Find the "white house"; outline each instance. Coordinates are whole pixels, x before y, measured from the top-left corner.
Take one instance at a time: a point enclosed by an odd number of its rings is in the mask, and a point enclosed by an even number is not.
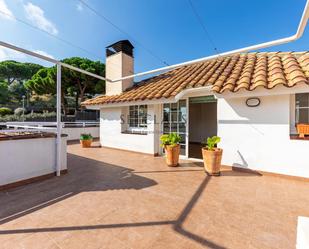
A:
[[[106,95],[87,100],[83,103],[88,109],[100,109],[100,141],[102,146],[157,155],[164,153],[160,147],[159,136],[164,133],[177,132],[182,136],[181,149],[181,155],[185,158],[201,158],[200,147],[200,142],[208,136],[219,135],[223,141],[218,145],[224,150],[222,164],[294,176],[309,177],[309,137],[301,138],[296,134],[296,123],[309,123],[309,52],[262,52],[260,53],[248,53],[225,57],[178,68],[139,82],[134,82],[130,79],[113,83],[106,82]],[[133,74],[134,65],[133,46],[129,41],[125,40],[113,44],[106,49],[106,78],[114,79]]]

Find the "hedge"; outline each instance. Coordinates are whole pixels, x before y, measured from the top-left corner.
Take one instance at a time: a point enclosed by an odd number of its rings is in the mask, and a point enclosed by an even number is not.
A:
[[[44,114],[38,113],[32,113],[26,114],[23,116],[16,115],[12,115],[0,116],[0,122],[4,122],[25,121],[38,121],[38,122],[42,121],[51,122],[49,121],[54,121],[56,117],[56,113],[55,112],[52,112],[48,113],[42,113]]]
[[[3,107],[1,108],[0,109],[0,116],[3,116],[12,114],[14,112],[9,108]]]

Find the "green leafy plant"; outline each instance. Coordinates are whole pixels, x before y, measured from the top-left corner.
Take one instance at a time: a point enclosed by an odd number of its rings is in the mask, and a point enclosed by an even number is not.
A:
[[[174,146],[176,146],[181,140],[181,136],[178,134],[174,132],[175,133],[165,134],[160,137],[161,142],[161,146],[163,147],[167,145]]]
[[[221,138],[217,136],[211,136],[213,137],[208,137],[207,140],[206,140],[201,144],[209,150],[214,150],[214,149],[221,140]]]
[[[80,136],[80,140],[92,140],[93,138],[91,134],[81,134]]]
[[[12,114],[14,112],[9,108],[3,107],[1,108],[0,109],[0,116],[3,116]]]

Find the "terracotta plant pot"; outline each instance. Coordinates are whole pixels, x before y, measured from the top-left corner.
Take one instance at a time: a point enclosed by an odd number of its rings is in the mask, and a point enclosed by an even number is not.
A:
[[[174,146],[167,145],[164,147],[166,155],[166,162],[168,166],[173,167],[178,166],[179,160],[180,149],[180,145],[179,144]]]
[[[299,137],[305,137],[305,135],[309,135],[309,124],[297,124],[297,131],[299,135]]]
[[[80,144],[82,145],[82,148],[87,148],[91,147],[92,142],[92,138],[91,140],[80,140]]]
[[[202,148],[202,152],[204,164],[204,166],[206,173],[210,175],[219,176],[220,174],[221,163],[223,150],[219,148],[215,148],[214,150],[209,150],[205,148]]]

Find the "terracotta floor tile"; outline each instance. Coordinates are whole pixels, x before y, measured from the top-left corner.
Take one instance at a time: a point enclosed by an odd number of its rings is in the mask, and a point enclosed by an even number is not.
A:
[[[308,182],[259,175],[255,173],[245,173],[224,169],[221,177],[206,177],[201,164],[180,160],[181,167],[171,168],[167,167],[163,158],[103,148],[82,149],[78,144],[68,145],[68,174],[0,193],[0,248],[27,248],[95,249],[112,248],[178,248],[190,249],[201,248],[258,249],[267,248],[295,248],[297,215],[309,216],[309,188]]]

